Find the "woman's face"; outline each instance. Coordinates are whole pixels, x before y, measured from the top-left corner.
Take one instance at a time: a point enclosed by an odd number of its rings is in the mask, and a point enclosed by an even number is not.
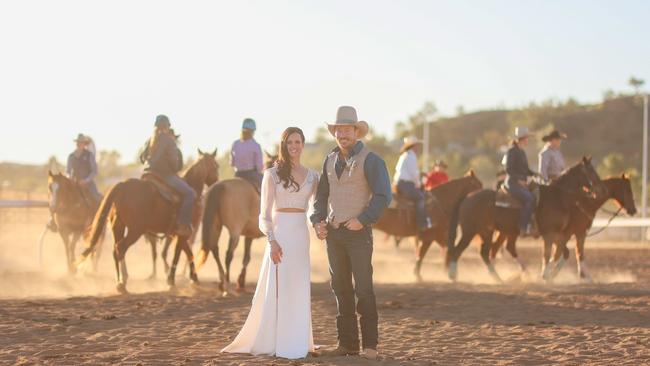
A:
[[[299,159],[302,153],[304,146],[304,144],[299,133],[295,132],[288,137],[285,143],[289,154],[289,156],[292,160],[295,159]]]

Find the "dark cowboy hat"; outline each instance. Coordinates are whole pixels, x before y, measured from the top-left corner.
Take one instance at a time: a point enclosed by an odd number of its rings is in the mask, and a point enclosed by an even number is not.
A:
[[[567,137],[568,136],[564,133],[561,133],[561,132],[557,130],[553,130],[552,132],[542,137],[542,141],[547,142],[556,139],[566,139]]]

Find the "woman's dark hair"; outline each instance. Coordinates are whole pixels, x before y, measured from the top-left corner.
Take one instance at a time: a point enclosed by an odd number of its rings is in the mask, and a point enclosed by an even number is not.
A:
[[[292,174],[292,168],[287,145],[287,141],[290,136],[295,133],[299,134],[302,142],[305,143],[305,137],[303,132],[300,128],[294,127],[289,127],[282,134],[278,158],[276,162],[277,172],[280,179],[285,189],[293,186],[296,192],[300,189],[300,185],[295,180]]]

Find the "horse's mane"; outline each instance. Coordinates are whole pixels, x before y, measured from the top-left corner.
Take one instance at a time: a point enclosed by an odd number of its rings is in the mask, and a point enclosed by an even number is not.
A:
[[[555,182],[554,181],[555,185],[562,185],[568,183],[569,180],[573,179],[576,174],[580,172],[580,169],[584,166],[584,162],[580,161],[563,172],[561,174]]]

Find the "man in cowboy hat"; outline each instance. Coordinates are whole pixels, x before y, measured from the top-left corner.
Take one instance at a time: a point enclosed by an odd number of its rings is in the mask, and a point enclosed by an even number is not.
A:
[[[563,156],[560,150],[562,140],[567,138],[567,135],[557,130],[553,130],[550,134],[541,137],[545,144],[539,154],[539,172],[541,176],[545,181],[549,182],[558,178],[565,168],[565,164]]]
[[[432,221],[426,211],[424,193],[421,188],[421,178],[417,160],[422,151],[423,142],[414,136],[404,137],[404,143],[400,150],[400,156],[397,163],[394,178],[394,183],[397,187],[397,192],[402,196],[414,202],[416,209],[416,218],[419,230],[424,231],[433,227]]]
[[[373,241],[371,224],[375,223],[392,199],[390,181],[385,162],[377,155],[369,151],[361,140],[368,132],[369,128],[366,122],[358,120],[356,110],[349,106],[343,106],[338,109],[336,121],[328,124],[329,131],[336,138],[337,146],[325,159],[314,203],[314,214],[310,217],[319,239],[327,239],[327,252],[330,266],[331,286],[337,300],[338,313],[337,317],[338,347],[326,354],[335,356],[359,354],[360,346],[357,319],[357,311],[360,316],[363,356],[370,359],[377,359],[378,329],[378,318],[372,278],[372,261]]]
[[[80,133],[74,141],[76,145],[76,149],[68,156],[66,168],[66,175],[84,189],[85,192],[89,193],[93,205],[97,204],[101,201],[102,197],[97,188],[94,179],[98,173],[95,155],[88,149],[93,140],[90,137]]]
[[[97,167],[95,155],[89,148],[92,142],[91,138],[79,132],[78,137],[73,140],[76,144],[76,148],[68,157],[66,167],[66,175],[81,188],[81,192],[86,203],[91,208],[99,205],[102,199],[102,195],[100,194],[94,181],[94,179],[97,174]],[[49,229],[55,232],[59,230],[52,216],[47,225]]]
[[[250,118],[246,118],[243,122],[242,127],[241,137],[232,144],[230,163],[235,171],[235,176],[248,181],[255,186],[258,191],[260,190],[263,174],[263,158],[261,146],[255,141],[254,136],[256,129],[256,121]]]
[[[533,227],[531,224],[531,219],[534,209],[534,194],[528,189],[527,182],[527,177],[536,175],[536,173],[529,169],[526,153],[523,149],[528,145],[530,135],[527,127],[516,127],[513,141],[504,158],[504,163],[507,176],[504,184],[509,192],[522,203],[522,208],[520,211],[520,218],[519,222],[520,234],[523,237],[533,235]]]
[[[436,187],[449,181],[449,177],[446,171],[448,167],[446,163],[442,160],[437,160],[434,165],[432,171],[426,174],[425,183],[425,190],[429,191]]]

